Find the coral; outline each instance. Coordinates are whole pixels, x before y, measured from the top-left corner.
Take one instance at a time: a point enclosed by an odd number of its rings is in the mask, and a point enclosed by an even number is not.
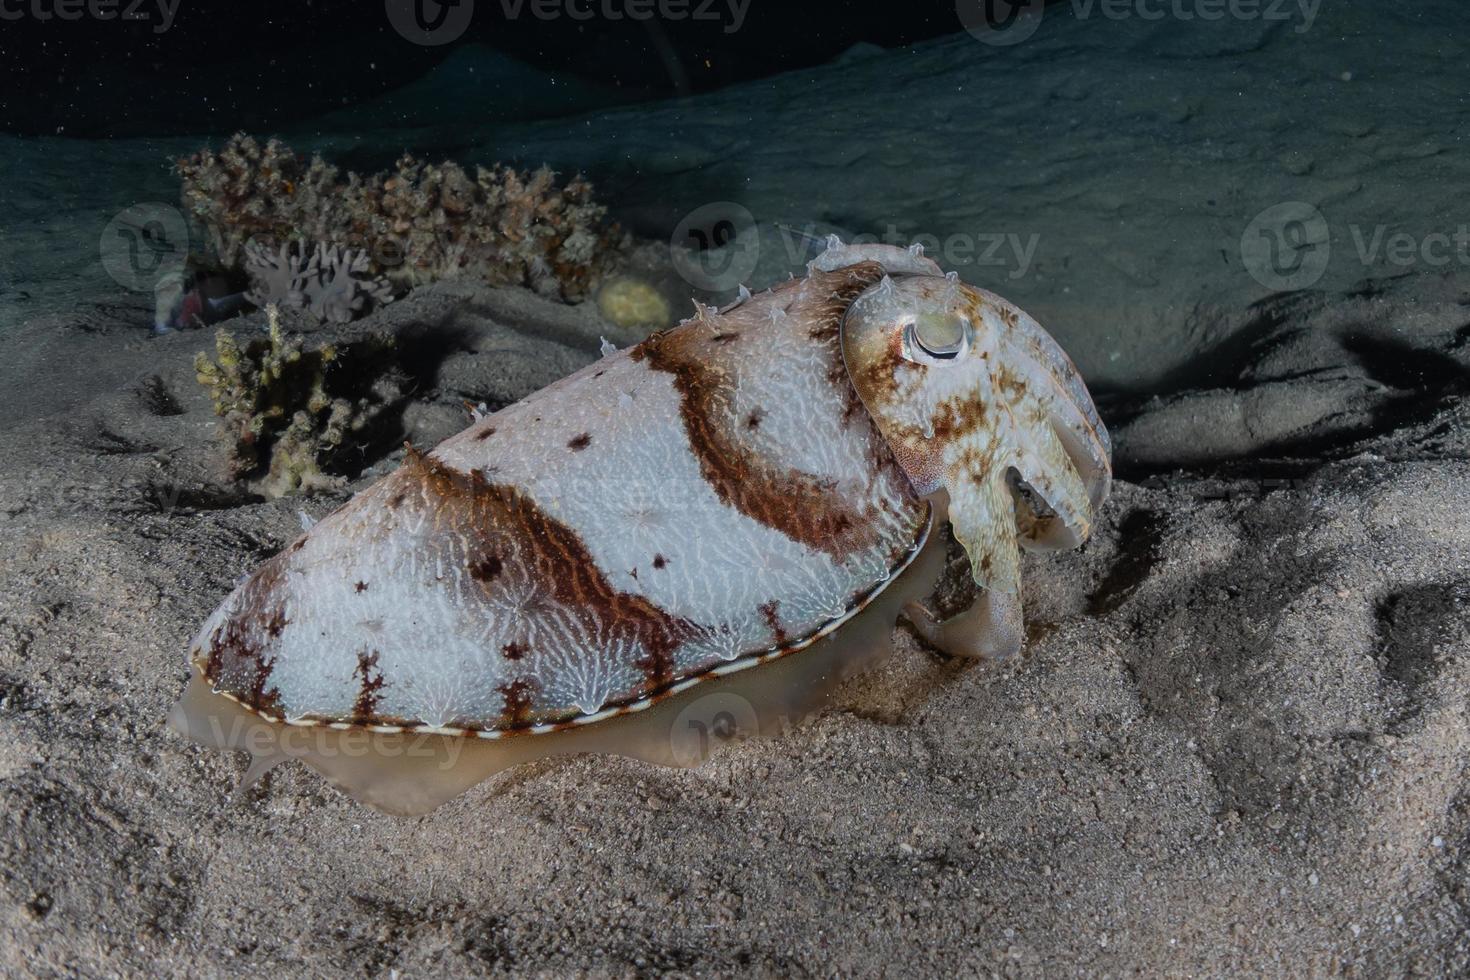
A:
[[[554,174],[546,168],[527,173],[500,166],[476,168],[473,174],[451,161],[434,166],[404,155],[391,172],[363,177],[342,171],[315,155],[308,163],[276,139],[262,143],[238,133],[217,153],[206,149],[177,162],[185,210],[202,226],[218,264],[238,267],[249,241],[274,251],[295,240],[363,250],[367,264],[352,276],[386,277],[396,291],[458,275],[476,276],[494,285],[523,285],[573,302],[586,297],[625,244],[618,230],[604,221],[605,209],[593,201],[591,185],[578,177],[558,187]]]
[[[661,328],[668,326],[673,318],[669,301],[652,285],[642,280],[629,277],[620,277],[608,282],[599,292],[597,298],[598,307],[603,316],[613,323],[626,328],[644,327]]]
[[[196,378],[209,390],[216,414],[222,419],[221,436],[227,446],[230,477],[247,481],[268,498],[335,488],[350,471],[351,450],[372,441],[374,429],[403,398],[403,381],[392,366],[392,339],[374,337],[342,348],[330,345],[307,350],[301,337],[283,333],[276,308],[270,307],[268,337],[255,339],[242,347],[228,331],[217,332],[215,360],[200,351],[195,360]]]
[[[257,306],[274,306],[307,310],[323,321],[344,324],[374,306],[393,301],[393,288],[384,277],[370,275],[370,262],[366,253],[320,243],[310,253],[302,243],[285,242],[275,251],[253,241],[245,245],[245,263],[251,282],[247,298]]]

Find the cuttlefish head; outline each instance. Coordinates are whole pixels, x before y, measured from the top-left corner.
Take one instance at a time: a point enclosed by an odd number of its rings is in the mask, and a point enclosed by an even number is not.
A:
[[[1110,440],[1086,388],[1068,356],[1032,318],[999,296],[963,283],[950,277],[921,275],[887,278],[858,297],[847,310],[842,327],[843,352],[849,376],[864,406],[917,490],[925,495],[946,493],[951,527],[968,554],[977,584],[1010,593],[1019,589],[1017,545],[1034,551],[1074,548],[1089,536],[1097,509],[1107,496],[1111,478]]]

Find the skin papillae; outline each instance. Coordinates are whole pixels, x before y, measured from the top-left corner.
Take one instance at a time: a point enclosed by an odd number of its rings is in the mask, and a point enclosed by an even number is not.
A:
[[[718,314],[711,309],[482,419],[426,454],[411,450],[400,469],[350,500],[254,573],[213,613],[189,648],[193,678],[171,721],[182,732],[213,747],[248,749],[256,759],[247,780],[285,758],[300,758],[356,798],[389,812],[422,813],[499,770],[534,758],[576,752],[616,753],[676,766],[698,763],[720,736],[777,730],[813,711],[839,681],[886,651],[900,611],[939,649],[958,656],[1008,656],[1022,638],[1018,549],[1072,548],[1085,539],[1110,482],[1109,440],[1074,366],[1036,322],[1000,298],[947,277],[915,251],[835,246],[808,273]],[[943,566],[943,539],[930,528],[946,519],[969,555],[981,598],[954,619],[938,623],[919,601],[931,592]]]

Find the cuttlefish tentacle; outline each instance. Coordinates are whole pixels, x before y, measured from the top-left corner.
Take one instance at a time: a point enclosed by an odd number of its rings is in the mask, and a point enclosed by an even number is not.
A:
[[[919,600],[904,605],[905,616],[928,644],[949,655],[977,659],[996,660],[1008,658],[1020,650],[1024,637],[1024,617],[1020,591],[1018,554],[1013,522],[1006,520],[1009,492],[987,491],[988,502],[980,505],[1000,508],[987,522],[982,508],[961,508],[967,515],[966,524],[957,523],[949,495],[942,491],[933,496],[937,513],[948,515],[954,535],[966,548],[974,567],[977,553],[988,584],[967,609],[943,621]]]

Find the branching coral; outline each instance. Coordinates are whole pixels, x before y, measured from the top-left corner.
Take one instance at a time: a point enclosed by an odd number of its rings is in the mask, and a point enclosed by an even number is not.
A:
[[[334,488],[352,471],[353,449],[372,440],[375,427],[403,400],[403,380],[392,367],[393,341],[375,337],[341,348],[329,345],[307,350],[301,337],[283,333],[276,308],[269,308],[269,337],[255,339],[243,347],[225,330],[217,332],[215,360],[200,352],[195,359],[196,378],[209,389],[216,414],[222,419],[221,436],[227,445],[230,477],[251,481],[258,491],[269,497]]]
[[[246,297],[257,306],[273,306],[308,310],[320,320],[336,323],[347,323],[373,306],[393,300],[393,289],[384,277],[371,275],[369,259],[365,252],[319,244],[312,252],[297,243],[285,242],[275,251],[253,241],[245,245],[245,264],[252,285]]]
[[[527,285],[544,294],[582,300],[615,259],[624,242],[616,228],[605,223],[605,208],[593,201],[591,185],[579,177],[561,186],[546,167],[527,174],[502,166],[476,168],[473,174],[451,162],[433,166],[404,155],[391,172],[364,177],[341,171],[318,156],[307,162],[274,138],[264,144],[238,133],[218,153],[206,149],[178,162],[185,208],[205,229],[218,261],[226,267],[239,267],[249,241],[274,251],[293,241],[364,250],[363,278],[384,276],[398,292],[422,283],[459,275],[477,276],[494,285]]]

